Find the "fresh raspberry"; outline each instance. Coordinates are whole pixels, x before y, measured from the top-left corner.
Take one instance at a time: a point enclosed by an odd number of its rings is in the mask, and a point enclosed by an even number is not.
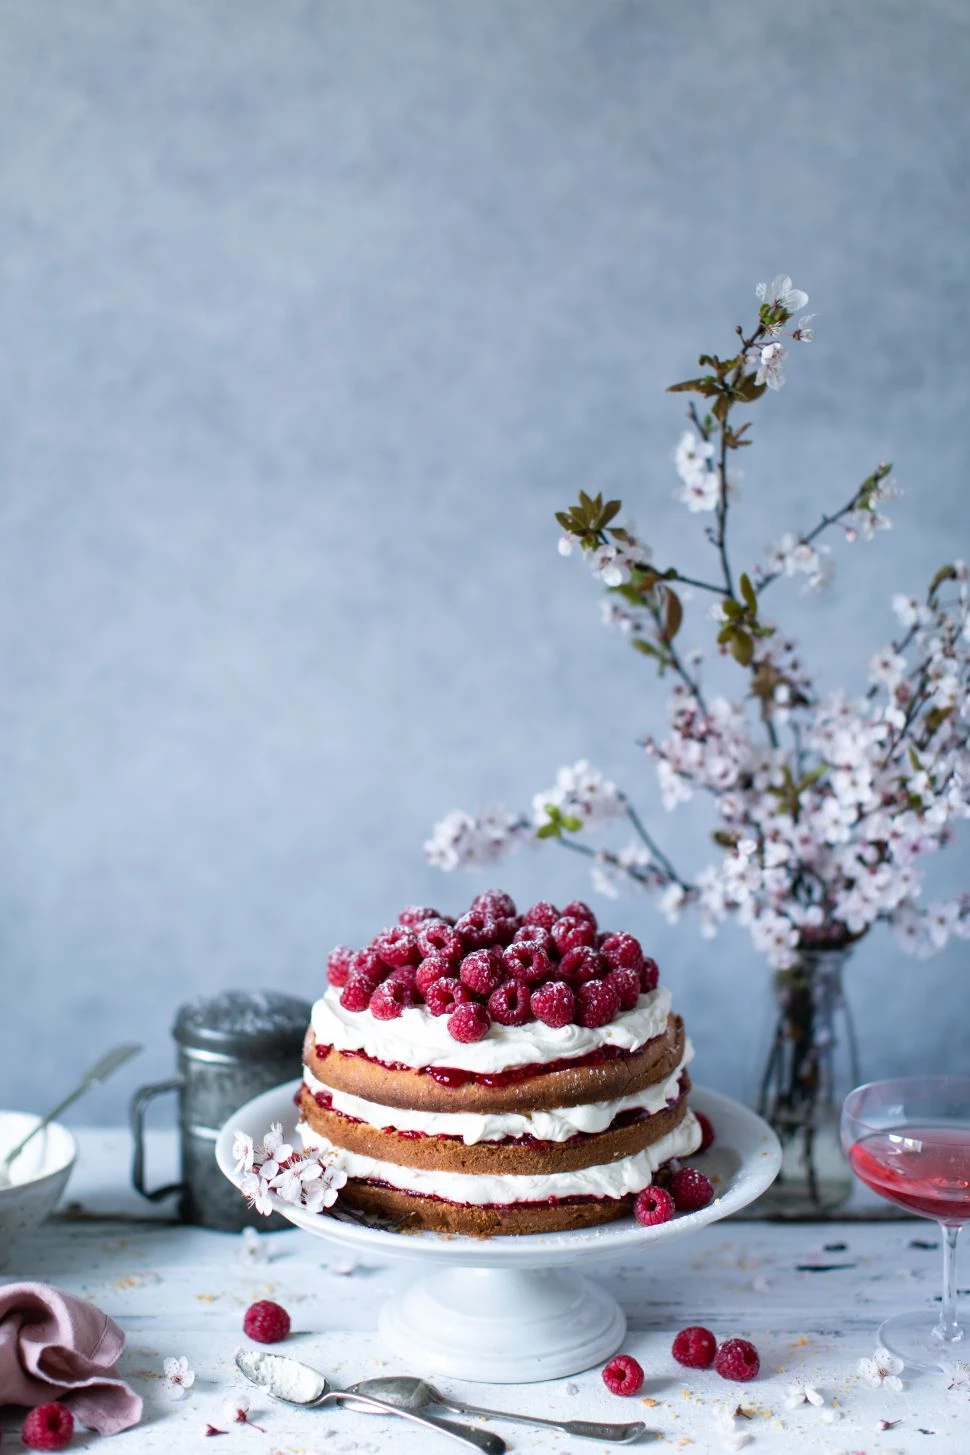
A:
[[[760,1370],[760,1357],[754,1345],[745,1339],[729,1339],[719,1346],[714,1359],[714,1368],[721,1377],[732,1381],[746,1382],[755,1378]]]
[[[514,900],[508,894],[496,889],[490,889],[476,896],[469,907],[473,910],[483,909],[495,919],[516,918],[517,910]]]
[[[457,967],[465,951],[461,936],[454,928],[439,921],[432,921],[419,927],[416,933],[417,946],[422,957],[433,955],[441,955]]]
[[[504,965],[507,973],[530,986],[539,985],[552,974],[552,965],[549,955],[541,945],[528,941],[511,943],[502,952]]]
[[[451,977],[454,973],[454,967],[447,958],[439,954],[432,954],[427,957],[415,971],[415,987],[418,993],[426,998],[429,987],[439,979]]]
[[[698,1149],[698,1153],[705,1152],[715,1143],[716,1135],[712,1123],[704,1113],[695,1111],[694,1115],[701,1129],[702,1139]]]
[[[413,993],[407,982],[393,975],[374,991],[369,1002],[369,1008],[373,1016],[381,1020],[389,1020],[399,1017],[404,1009],[413,1005]]]
[[[640,983],[641,993],[648,994],[656,989],[659,981],[659,969],[655,960],[649,957],[644,957],[642,966],[640,970]]]
[[[493,916],[482,910],[470,910],[456,920],[454,928],[460,935],[466,948],[472,950],[489,947],[499,941],[499,928]]]
[[[397,925],[383,931],[372,941],[372,947],[384,963],[391,967],[395,967],[418,963],[421,957],[415,932],[411,927]]]
[[[475,951],[465,957],[461,963],[460,974],[461,982],[471,991],[484,997],[489,996],[502,982],[506,977],[506,972],[502,950],[496,946]]]
[[[619,999],[621,1012],[635,1009],[638,1003],[640,994],[640,982],[638,973],[633,969],[620,968],[611,970],[604,978],[605,983],[615,991]]]
[[[644,959],[642,949],[638,940],[631,935],[624,933],[616,933],[608,936],[601,945],[601,953],[611,969],[631,969],[639,974]]]
[[[444,919],[437,910],[426,906],[412,906],[404,907],[398,916],[398,924],[414,929],[428,921],[434,921]]]
[[[267,1300],[261,1300],[251,1305],[246,1311],[243,1322],[243,1330],[250,1339],[260,1343],[274,1343],[285,1339],[290,1332],[291,1324],[290,1316],[282,1306],[275,1302]]]
[[[613,1394],[629,1397],[637,1394],[643,1386],[645,1376],[641,1364],[631,1356],[618,1354],[605,1367],[602,1372],[604,1383]]]
[[[27,1415],[21,1428],[21,1439],[28,1448],[42,1450],[55,1451],[64,1449],[71,1441],[74,1429],[74,1418],[67,1406],[59,1402],[52,1402],[35,1407]]]
[[[396,967],[387,978],[384,984],[391,982],[403,984],[413,993],[416,988],[417,967],[413,965]]]
[[[520,979],[513,978],[505,981],[490,995],[487,1004],[492,1019],[502,1025],[515,1026],[522,1025],[532,1018],[528,986]]]
[[[662,1187],[651,1185],[644,1189],[637,1195],[634,1205],[634,1216],[637,1222],[644,1226],[652,1226],[664,1223],[673,1217],[675,1210],[675,1204],[672,1196]]]
[[[692,1212],[707,1206],[713,1200],[714,1190],[711,1181],[699,1170],[690,1166],[685,1166],[678,1169],[670,1179],[669,1188],[674,1199],[677,1210],[681,1212]]]
[[[449,1033],[455,1040],[466,1043],[477,1042],[486,1036],[491,1024],[491,1017],[483,1005],[470,1002],[458,1006],[450,1016],[447,1025]]]
[[[366,977],[351,975],[343,989],[340,996],[340,1005],[350,1011],[359,1012],[367,1009],[371,998],[377,988]]]
[[[558,969],[558,974],[564,979],[575,986],[597,979],[603,978],[607,973],[607,965],[596,950],[587,946],[579,946],[567,951],[563,956]]]
[[[554,944],[549,930],[541,925],[525,924],[513,936],[512,944],[523,943],[533,944],[542,948],[549,956],[555,952]]]
[[[352,957],[350,963],[348,981],[357,978],[367,979],[373,990],[390,972],[391,967],[383,962],[379,955],[371,948],[366,948],[356,952]]]
[[[683,1329],[675,1336],[672,1346],[672,1357],[685,1368],[708,1368],[713,1364],[717,1347],[715,1336],[703,1326],[690,1326]]]
[[[564,907],[561,913],[562,918],[570,917],[585,920],[592,924],[594,929],[598,928],[596,915],[588,905],[581,901],[572,901]]]
[[[571,949],[583,946],[594,948],[596,937],[596,930],[587,920],[563,917],[556,921],[551,930],[553,941],[560,954],[564,955]]]
[[[540,1021],[553,1028],[561,1028],[573,1022],[575,1017],[576,1005],[574,991],[565,981],[556,979],[547,982],[532,993],[531,1000],[532,1013]]]
[[[596,1028],[607,1024],[616,1017],[620,1009],[620,1001],[615,991],[604,981],[593,980],[580,985],[577,994],[578,1010],[577,1015],[578,1025],[589,1028]]]
[[[346,946],[338,945],[328,954],[327,965],[327,977],[330,985],[340,988],[346,985],[349,974],[354,951]]]
[[[425,1000],[428,1010],[435,1016],[451,1014],[457,1006],[471,1000],[471,992],[455,977],[444,977],[436,980],[425,993]]]
[[[551,930],[556,921],[562,917],[560,912],[552,903],[545,901],[539,901],[528,909],[523,916],[524,925],[535,925]]]

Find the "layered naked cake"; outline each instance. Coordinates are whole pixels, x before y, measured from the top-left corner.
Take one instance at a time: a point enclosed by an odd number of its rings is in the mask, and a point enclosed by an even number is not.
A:
[[[689,1156],[701,1143],[701,1130],[688,1106],[690,1045],[654,964],[631,935],[601,933],[588,906],[537,904],[520,917],[509,896],[490,890],[454,923],[430,910],[410,909],[362,951],[335,950],[328,961],[329,987],[314,1007],[305,1045],[300,1131],[305,1148],[322,1152],[349,1176],[340,1200],[408,1227],[486,1236],[577,1228],[622,1217],[670,1160]]]

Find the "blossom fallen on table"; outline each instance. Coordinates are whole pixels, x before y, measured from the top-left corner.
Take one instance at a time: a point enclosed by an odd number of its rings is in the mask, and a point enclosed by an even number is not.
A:
[[[292,1205],[301,1205],[310,1211],[320,1213],[334,1204],[341,1188],[347,1183],[347,1173],[329,1163],[328,1154],[301,1155],[284,1140],[281,1123],[273,1123],[258,1148],[252,1137],[240,1130],[235,1133],[233,1147],[237,1173],[241,1173],[240,1190],[254,1210],[267,1216],[274,1211],[273,1195]]]
[[[267,1239],[263,1237],[253,1227],[245,1227],[242,1231],[237,1254],[237,1260],[247,1266],[255,1266],[262,1265],[268,1262],[270,1257]]]
[[[785,1404],[786,1409],[794,1409],[806,1403],[816,1407],[822,1407],[825,1403],[825,1398],[816,1388],[802,1381],[795,1381],[788,1389]]]
[[[170,1398],[179,1400],[183,1398],[195,1382],[195,1372],[190,1368],[187,1356],[179,1357],[166,1357],[163,1362],[162,1388]]]
[[[251,1407],[251,1403],[248,1396],[239,1394],[226,1401],[223,1408],[225,1420],[230,1423],[246,1424],[261,1433],[265,1433],[265,1429],[250,1419],[249,1414]]]
[[[858,1372],[871,1387],[884,1386],[895,1391],[902,1391],[903,1383],[899,1376],[905,1367],[904,1362],[884,1348],[879,1347],[871,1359],[861,1359],[858,1363]]]

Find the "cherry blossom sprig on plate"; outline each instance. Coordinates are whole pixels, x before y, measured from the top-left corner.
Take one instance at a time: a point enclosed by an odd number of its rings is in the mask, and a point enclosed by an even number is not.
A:
[[[779,970],[794,965],[802,948],[847,946],[879,922],[889,923],[906,949],[925,955],[942,948],[953,934],[970,938],[970,894],[922,906],[921,857],[949,843],[955,823],[970,816],[970,597],[967,566],[959,560],[941,567],[923,596],[892,594],[898,633],[871,655],[863,690],[820,693],[795,640],[764,612],[770,589],[779,581],[804,578],[808,589],[821,590],[831,575],[831,549],[819,537],[839,530],[849,545],[890,527],[884,505],[896,494],[889,463],[880,464],[810,531],[784,533],[762,561],[737,574],[729,555],[728,523],[737,481],[735,455],[751,444],[750,423],[736,424],[736,412],[783,385],[784,340],[810,343],[814,316],[794,317],[809,301],[786,274],[758,287],[758,320],[747,332],[738,325],[733,353],[700,355],[701,373],[671,388],[697,397],[673,458],[680,483],[674,494],[692,514],[714,519],[705,529],[716,564],[708,579],[659,561],[619,501],[580,492],[577,503],[559,514],[561,554],[580,552],[603,589],[603,618],[673,682],[667,701],[667,731],[639,740],[656,774],[661,803],[668,812],[702,794],[715,804],[718,859],[690,878],[677,871],[628,795],[585,761],[560,769],[553,787],[534,795],[531,812],[450,813],[436,826],[425,848],[430,861],[445,869],[486,864],[528,841],[549,839],[590,858],[595,887],[614,897],[624,884],[651,892],[670,921],[693,908],[707,936],[730,916],[748,928],[755,946]],[[704,594],[719,656],[730,656],[744,674],[736,696],[711,695],[702,678],[703,652],[683,650],[684,588]],[[600,837],[624,823],[633,834],[625,845],[604,847]]]
[[[253,1209],[266,1216],[273,1212],[272,1193],[291,1205],[300,1205],[312,1212],[321,1213],[332,1207],[347,1179],[346,1173],[332,1165],[322,1155],[301,1155],[283,1139],[282,1123],[274,1123],[258,1145],[251,1136],[241,1131],[235,1132],[232,1150],[237,1172],[241,1174],[240,1189]]]

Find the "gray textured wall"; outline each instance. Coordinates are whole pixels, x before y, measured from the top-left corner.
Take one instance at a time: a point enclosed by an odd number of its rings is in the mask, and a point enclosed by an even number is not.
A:
[[[919,586],[940,558],[970,549],[966,475],[969,10],[960,0],[669,4],[590,0],[276,0],[5,0],[0,5],[0,767],[0,968],[5,988],[0,1105],[37,1105],[112,1036],[145,1037],[150,1054],[77,1113],[117,1120],[128,1086],[169,1066],[168,1027],[177,1002],[209,987],[279,983],[314,994],[328,945],[366,936],[405,901],[462,902],[485,881],[442,877],[422,863],[421,841],[449,806],[522,801],[564,762],[587,754],[632,788],[675,850],[689,859],[701,826],[663,815],[632,739],[658,718],[662,699],[651,673],[599,626],[597,592],[577,563],[558,558],[552,512],[583,486],[621,493],[665,555],[695,536],[697,523],[670,499],[681,404],[661,391],[752,310],[754,282],[785,269],[818,307],[818,342],[793,361],[790,386],[759,411],[739,522],[738,560],[751,559],[788,525],[805,527],[886,455],[905,489],[892,534],[840,557],[837,587],[818,604],[788,593],[825,681],[851,680],[890,631],[889,592]],[[925,965],[902,959],[880,934],[857,954],[851,984],[871,1073],[966,1061],[965,946]],[[700,1043],[699,1078],[744,1092],[767,973],[737,933],[707,943],[632,900],[615,913],[653,943]],[[498,878],[521,897],[586,892],[582,864],[554,849],[512,860]],[[967,864],[954,853],[939,886],[965,883]]]

